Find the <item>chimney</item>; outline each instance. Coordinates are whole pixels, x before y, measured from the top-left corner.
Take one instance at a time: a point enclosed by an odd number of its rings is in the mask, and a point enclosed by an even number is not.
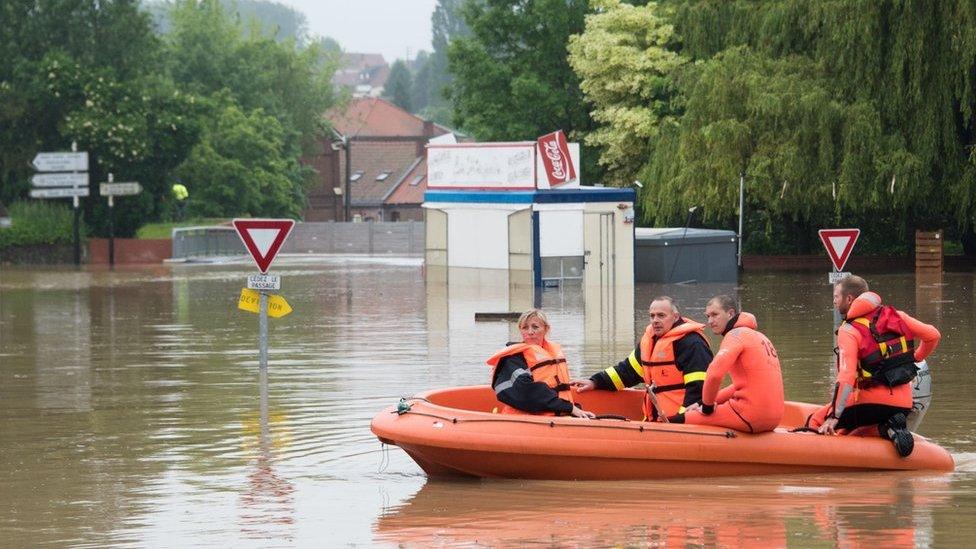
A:
[[[428,139],[434,136],[434,122],[427,120],[423,120],[423,136]]]

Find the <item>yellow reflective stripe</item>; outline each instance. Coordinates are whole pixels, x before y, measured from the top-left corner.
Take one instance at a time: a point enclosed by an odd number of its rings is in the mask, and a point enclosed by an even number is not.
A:
[[[883,357],[887,358],[889,354],[887,345],[884,341],[879,343],[879,348]]]
[[[900,337],[901,346],[901,350],[902,352],[906,352],[908,351],[907,340],[905,336]]]
[[[861,317],[861,318],[854,319],[853,322],[856,322],[865,326],[865,327],[869,327],[870,325],[870,321],[866,318]]]
[[[683,380],[685,384],[698,381],[705,381],[706,377],[706,372],[691,372],[683,376]]]
[[[629,363],[636,373],[643,379],[644,371],[642,366],[634,351],[632,351],[628,358]]]
[[[683,406],[681,406],[680,408],[679,406],[678,413],[680,414],[685,412],[686,410],[687,409]]]
[[[625,387],[619,375],[614,368],[615,367],[610,367],[605,370],[617,390],[621,390]]]

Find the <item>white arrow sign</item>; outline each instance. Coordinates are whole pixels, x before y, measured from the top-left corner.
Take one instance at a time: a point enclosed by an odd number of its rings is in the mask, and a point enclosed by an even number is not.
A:
[[[29,195],[33,198],[55,198],[78,197],[85,197],[89,196],[89,187],[77,187],[75,188],[61,188],[39,189],[32,189]]]
[[[81,171],[88,171],[88,152],[43,152],[37,154],[32,162],[35,169],[42,172],[58,172]]]
[[[86,173],[44,173],[33,175],[31,179],[32,184],[36,187],[55,187],[78,186],[89,186],[89,175]]]
[[[132,195],[139,194],[142,190],[141,185],[137,182],[121,182],[117,183],[101,183],[99,189],[100,196],[109,196]]]

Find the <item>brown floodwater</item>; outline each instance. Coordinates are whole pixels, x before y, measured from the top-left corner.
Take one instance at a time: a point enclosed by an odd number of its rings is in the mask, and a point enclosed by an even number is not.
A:
[[[474,322],[475,311],[508,311],[532,300],[531,289],[513,286],[499,273],[452,275],[450,285],[424,281],[420,260],[337,257],[279,259],[284,294],[295,312],[271,321],[268,414],[260,414],[256,315],[235,308],[250,265],[242,263],[83,270],[3,267],[0,271],[0,534],[3,546],[454,546],[883,547],[970,546],[976,534],[975,278],[970,272],[917,281],[913,274],[872,275],[868,279],[887,301],[940,328],[944,342],[930,359],[935,399],[919,431],[953,453],[958,471],[948,475],[883,473],[640,482],[430,481],[399,448],[382,446],[368,430],[371,417],[400,398],[434,387],[486,383],[484,359],[515,334],[507,322]],[[574,374],[587,375],[625,356],[632,348],[650,298],[664,292],[678,297],[686,315],[700,320],[706,299],[716,293],[735,292],[779,350],[788,399],[823,402],[832,388],[832,317],[826,273],[746,273],[737,285],[637,285],[634,309],[605,331],[576,288],[547,289],[540,298],[553,323],[552,338],[564,345]]]

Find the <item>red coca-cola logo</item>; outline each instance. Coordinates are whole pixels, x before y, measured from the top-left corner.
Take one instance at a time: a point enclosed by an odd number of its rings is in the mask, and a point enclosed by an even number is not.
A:
[[[555,177],[564,180],[567,178],[564,167],[563,158],[559,147],[558,140],[553,140],[545,143],[545,153],[551,162],[551,174]]]

